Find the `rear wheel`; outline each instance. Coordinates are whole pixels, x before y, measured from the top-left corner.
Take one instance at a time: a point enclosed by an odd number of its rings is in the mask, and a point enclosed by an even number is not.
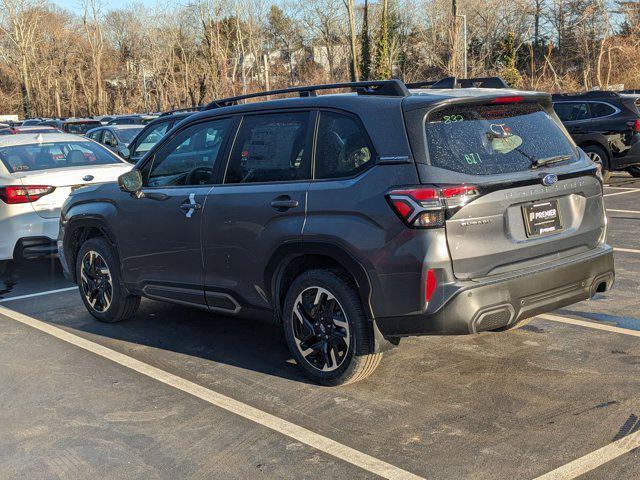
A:
[[[609,159],[607,153],[601,147],[594,145],[590,145],[583,147],[583,149],[589,158],[594,162],[601,173],[602,177],[605,182],[611,178],[612,173],[610,169],[609,163]]]
[[[285,337],[292,355],[307,377],[320,384],[333,386],[356,382],[369,376],[380,363],[383,354],[371,352],[369,323],[363,311],[359,297],[348,276],[339,270],[319,269],[303,273],[293,282],[286,297],[283,315]]]
[[[99,321],[111,323],[128,319],[134,315],[140,303],[140,297],[127,294],[121,283],[119,265],[117,261],[117,256],[112,246],[103,238],[93,238],[86,241],[82,246],[78,254],[76,262],[76,275],[81,296],[87,310]]]

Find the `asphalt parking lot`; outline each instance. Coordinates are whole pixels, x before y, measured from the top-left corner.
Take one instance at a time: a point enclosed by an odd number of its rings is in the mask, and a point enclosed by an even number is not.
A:
[[[620,174],[604,190],[609,219],[609,243],[616,247],[616,285],[611,292],[535,319],[519,331],[459,337],[422,337],[403,340],[401,347],[387,354],[374,376],[347,387],[329,388],[309,384],[296,369],[277,326],[217,316],[185,308],[145,300],[133,321],[111,325],[99,324],[86,311],[76,291],[63,279],[56,259],[16,263],[0,281],[0,478],[199,478],[276,478],[281,479],[350,478],[472,478],[477,479],[640,478],[640,307],[640,181]]]

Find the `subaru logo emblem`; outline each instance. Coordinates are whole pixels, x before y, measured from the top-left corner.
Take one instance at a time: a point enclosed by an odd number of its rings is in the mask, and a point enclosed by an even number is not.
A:
[[[87,182],[89,182],[93,180],[94,180],[94,176],[90,175],[87,175],[83,177],[83,180]],[[544,181],[543,182],[544,184]]]
[[[547,175],[546,175],[542,178],[541,183],[546,186],[550,186],[554,184],[558,181],[558,179],[557,175],[553,174],[549,174]]]

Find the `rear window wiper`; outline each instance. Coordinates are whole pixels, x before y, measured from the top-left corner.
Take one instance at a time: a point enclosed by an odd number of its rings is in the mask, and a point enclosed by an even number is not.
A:
[[[571,155],[559,155],[557,156],[547,157],[533,160],[530,167],[532,169],[534,169],[551,164],[557,163],[571,159]]]

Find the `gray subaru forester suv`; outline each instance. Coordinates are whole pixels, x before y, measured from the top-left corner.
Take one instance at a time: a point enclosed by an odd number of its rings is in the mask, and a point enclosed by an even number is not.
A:
[[[318,383],[334,385],[357,381],[373,373],[385,351],[407,335],[461,334],[512,329],[524,319],[589,298],[610,288],[614,280],[612,248],[606,244],[606,221],[601,180],[593,163],[577,148],[555,114],[548,94],[510,90],[497,78],[447,80],[409,85],[393,80],[300,87],[217,100],[172,128],[117,184],[94,185],[74,191],[63,207],[58,248],[65,275],[78,284],[84,305],[99,321],[114,322],[133,317],[142,297],[181,304],[231,316],[271,317],[281,324],[292,355],[305,374]],[[289,94],[297,96],[247,103],[243,100]],[[321,91],[341,89],[351,92],[319,95]]]

